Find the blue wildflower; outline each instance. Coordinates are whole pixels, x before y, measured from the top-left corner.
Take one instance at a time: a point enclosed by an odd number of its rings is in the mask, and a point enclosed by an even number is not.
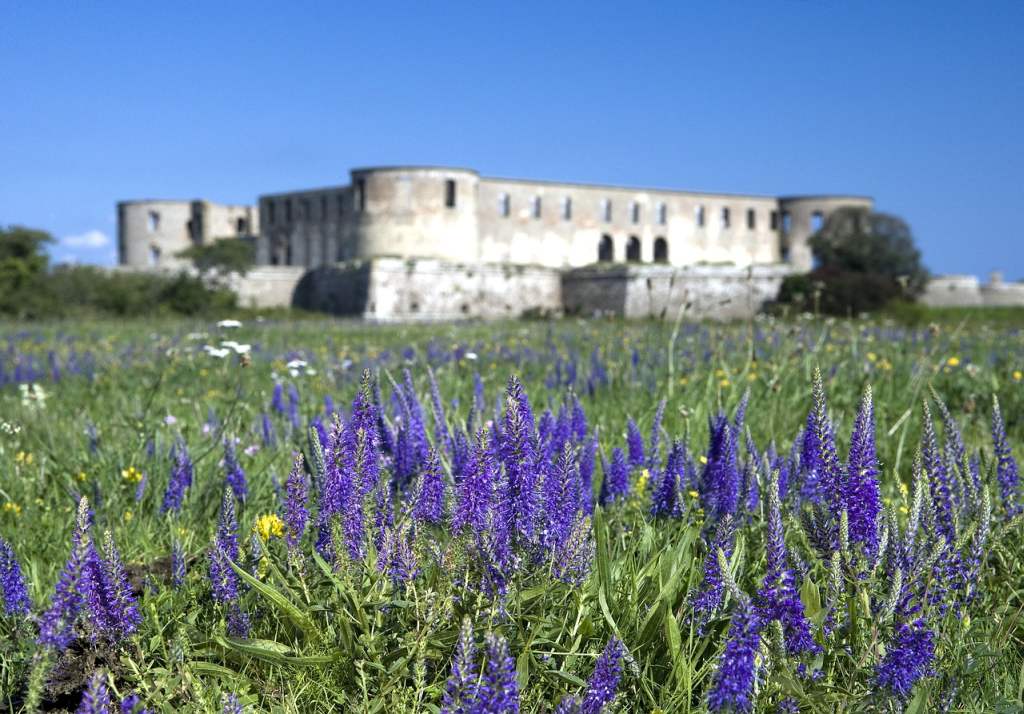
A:
[[[440,460],[436,451],[431,448],[419,477],[419,481],[412,515],[417,522],[437,525],[442,522],[444,515],[444,507],[445,485]]]
[[[174,448],[172,457],[174,461],[161,508],[161,514],[171,511],[176,512],[181,510],[185,492],[192,485],[193,473],[193,465],[185,442],[179,442]]]
[[[708,709],[713,712],[752,712],[754,703],[754,687],[756,675],[755,659],[760,647],[760,632],[763,624],[756,611],[748,602],[740,601],[731,619],[727,641],[719,661],[719,665],[708,698]]]
[[[587,691],[580,706],[580,714],[601,714],[614,699],[616,694],[621,674],[624,649],[622,642],[616,637],[612,637],[607,644],[602,654],[597,661],[593,672],[587,686]]]
[[[102,673],[98,671],[94,673],[84,691],[76,714],[113,714],[112,703],[106,684],[106,680]]]
[[[7,615],[26,615],[30,613],[31,605],[24,577],[19,563],[12,548],[4,539],[0,537],[0,600]]]
[[[934,633],[924,625],[923,620],[918,620],[910,624],[902,623],[898,626],[894,640],[887,649],[884,659],[876,669],[875,678],[878,685],[903,701],[909,699],[915,684],[922,678],[932,673],[931,665],[934,655]]]
[[[1020,491],[1018,466],[1007,439],[1005,427],[997,397],[993,397],[993,409],[991,423],[991,431],[997,463],[997,479],[999,484],[1001,498],[1007,518],[1011,518],[1021,513],[1024,508],[1020,502]]]
[[[626,457],[621,448],[617,447],[613,449],[610,467],[606,470],[601,488],[600,499],[601,505],[607,505],[616,501],[625,500],[629,492],[629,468]]]
[[[238,461],[235,446],[234,440],[225,437],[224,442],[224,457],[225,479],[226,483],[232,490],[236,499],[240,502],[244,502],[248,493],[248,487],[245,473]]]
[[[285,542],[290,551],[295,552],[298,548],[306,529],[309,513],[307,506],[307,487],[303,456],[301,452],[296,455],[286,483],[286,496],[284,506]]]
[[[635,421],[630,417],[627,424],[627,443],[630,466],[635,467],[645,465],[644,440],[639,428]]]
[[[850,542],[862,544],[869,555],[873,557],[878,547],[878,521],[881,509],[878,479],[879,471],[875,445],[875,425],[872,392],[869,386],[865,391],[860,409],[856,418],[852,435],[847,468],[847,477],[844,486],[843,503],[848,516]]]

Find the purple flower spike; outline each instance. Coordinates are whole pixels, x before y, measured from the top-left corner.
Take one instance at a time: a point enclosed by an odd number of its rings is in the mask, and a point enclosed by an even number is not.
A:
[[[248,489],[246,475],[238,461],[234,442],[231,438],[225,437],[224,442],[224,457],[225,479],[226,483],[232,490],[236,499],[240,502],[244,502],[248,494]]]
[[[430,447],[424,467],[420,475],[416,498],[413,508],[413,517],[417,522],[437,525],[442,522],[444,515],[444,499],[445,489],[444,478],[437,452]]]
[[[50,606],[41,618],[38,644],[52,647],[59,651],[66,649],[76,638],[75,627],[86,601],[82,594],[85,587],[87,562],[95,555],[89,531],[89,505],[87,499],[83,497],[79,503],[75,526],[72,537],[70,556],[60,576]]]
[[[309,513],[307,506],[307,487],[303,456],[300,451],[295,457],[292,468],[287,479],[286,488],[286,498],[284,506],[285,540],[289,549],[294,551],[298,548],[306,529]]]
[[[719,522],[704,561],[703,580],[700,588],[691,594],[690,603],[693,610],[692,618],[698,624],[698,632],[703,633],[703,628],[722,604],[725,583],[720,568],[717,553],[721,549],[727,558],[731,557],[735,530],[732,518],[727,516]]]
[[[113,714],[112,704],[106,684],[105,678],[101,672],[97,671],[90,679],[88,685],[84,691],[76,714]]]
[[[7,542],[0,538],[0,599],[3,605],[4,611],[7,615],[26,615],[30,613],[31,605],[22,571],[12,548]]]
[[[193,465],[189,455],[187,447],[184,442],[179,442],[174,449],[174,463],[161,508],[161,514],[171,511],[176,513],[180,511],[186,490],[191,486],[193,477]]]
[[[1024,508],[1020,502],[1018,466],[1007,439],[1004,423],[997,398],[993,397],[992,425],[991,430],[997,464],[997,479],[999,484],[1001,498],[1007,518],[1011,518],[1021,513]]]
[[[472,627],[470,619],[467,615],[463,620],[452,663],[451,672],[447,681],[441,709],[442,714],[462,714],[474,711],[478,690],[476,664],[476,654]]]
[[[518,714],[520,707],[515,661],[510,653],[507,641],[501,636],[494,634],[486,635],[487,655],[482,685],[479,692],[477,707],[474,711],[485,712],[489,714]]]
[[[760,647],[760,636],[762,623],[756,612],[748,602],[741,601],[731,620],[727,642],[719,661],[719,665],[712,688],[708,696],[708,709],[713,712],[740,712],[745,713],[753,711],[753,697],[756,672],[755,667],[755,657]]]
[[[873,557],[878,547],[878,521],[881,508],[878,479],[879,471],[875,445],[875,423],[871,387],[865,390],[861,406],[854,425],[848,462],[846,482],[844,488],[843,501],[848,514],[849,534],[851,542],[862,544],[869,555]]]
[[[629,465],[633,467],[638,467],[645,464],[644,441],[643,436],[638,426],[634,420],[630,418],[627,424],[627,445],[629,456]]]
[[[934,656],[934,634],[924,626],[923,621],[919,620],[912,624],[903,623],[898,627],[894,641],[887,650],[886,656],[876,670],[876,680],[879,685],[900,699],[906,701],[910,696],[914,686],[921,678],[931,673],[931,663]]]
[[[622,642],[616,637],[612,637],[602,654],[596,662],[593,674],[588,682],[588,688],[580,708],[581,714],[601,714],[608,705],[614,700],[621,675],[624,650]]]
[[[103,579],[104,593],[109,614],[110,624],[109,638],[113,642],[120,642],[135,633],[142,621],[142,617],[138,609],[135,596],[130,585],[125,569],[109,530],[104,537]]]
[[[612,453],[611,463],[602,483],[601,494],[601,502],[603,506],[616,501],[625,500],[629,492],[629,467],[622,449],[616,447]]]
[[[804,652],[813,652],[819,649],[811,635],[810,628],[798,590],[796,578],[788,563],[778,487],[778,472],[772,476],[768,489],[768,517],[766,541],[767,571],[762,588],[758,595],[758,603],[761,617],[764,621],[779,620],[782,625],[787,653],[794,655]]]

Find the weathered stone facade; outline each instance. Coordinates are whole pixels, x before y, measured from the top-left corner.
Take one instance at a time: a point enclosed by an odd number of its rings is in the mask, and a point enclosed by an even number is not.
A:
[[[139,200],[118,203],[118,242],[119,264],[123,266],[169,268],[187,267],[188,262],[177,257],[178,253],[195,245],[203,245],[220,238],[241,238],[255,236],[259,231],[259,215],[254,206],[217,204],[207,201]]]
[[[938,276],[930,280],[920,300],[924,304],[935,307],[1012,306],[1019,307],[1024,305],[1024,282],[1004,282],[1001,273],[992,273],[988,284],[982,284],[974,275],[952,275]]]
[[[690,317],[748,317],[774,296],[783,275],[812,267],[807,240],[833,210],[844,206],[873,207],[871,198],[851,196],[776,197],[692,192],[480,177],[474,170],[442,167],[383,167],[352,170],[348,185],[260,196],[258,207],[217,205],[207,202],[134,201],[119,204],[119,245],[122,265],[177,268],[176,252],[244,229],[255,234],[257,269],[235,283],[242,304],[260,307],[297,305],[379,320],[454,319],[604,311],[629,317],[663,316],[686,304]]]
[[[428,258],[467,263],[499,263],[573,269],[597,262],[662,263],[678,266],[717,262],[739,266],[786,263],[804,271],[812,265],[807,239],[834,209],[843,206],[873,207],[872,199],[853,196],[776,197],[690,192],[481,177],[473,170],[436,167],[389,167],[353,170],[347,186],[265,195],[258,199],[262,229],[258,242],[257,263],[316,267],[344,260],[384,257]]]

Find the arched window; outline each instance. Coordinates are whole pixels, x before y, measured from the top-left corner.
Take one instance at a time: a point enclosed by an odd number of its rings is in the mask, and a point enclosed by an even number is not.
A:
[[[611,262],[614,258],[614,252],[613,241],[610,235],[605,234],[602,237],[599,244],[598,262]]]
[[[824,224],[824,220],[823,213],[819,211],[815,211],[811,216],[811,229],[812,233],[818,232],[822,228]]]
[[[247,220],[244,218],[238,218],[236,222],[236,231],[238,235],[243,235],[248,231]]]
[[[654,242],[654,262],[659,263],[664,263],[668,262],[668,245],[666,239],[663,237],[657,237]]]
[[[635,236],[630,236],[627,245],[626,258],[628,262],[639,262],[641,258],[641,246],[640,239]]]

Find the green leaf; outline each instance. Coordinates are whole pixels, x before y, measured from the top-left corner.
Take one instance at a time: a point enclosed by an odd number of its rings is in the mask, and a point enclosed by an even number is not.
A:
[[[284,595],[272,586],[258,580],[228,558],[229,564],[236,573],[257,592],[278,609],[297,627],[309,636],[315,636],[316,628],[312,620]]]

